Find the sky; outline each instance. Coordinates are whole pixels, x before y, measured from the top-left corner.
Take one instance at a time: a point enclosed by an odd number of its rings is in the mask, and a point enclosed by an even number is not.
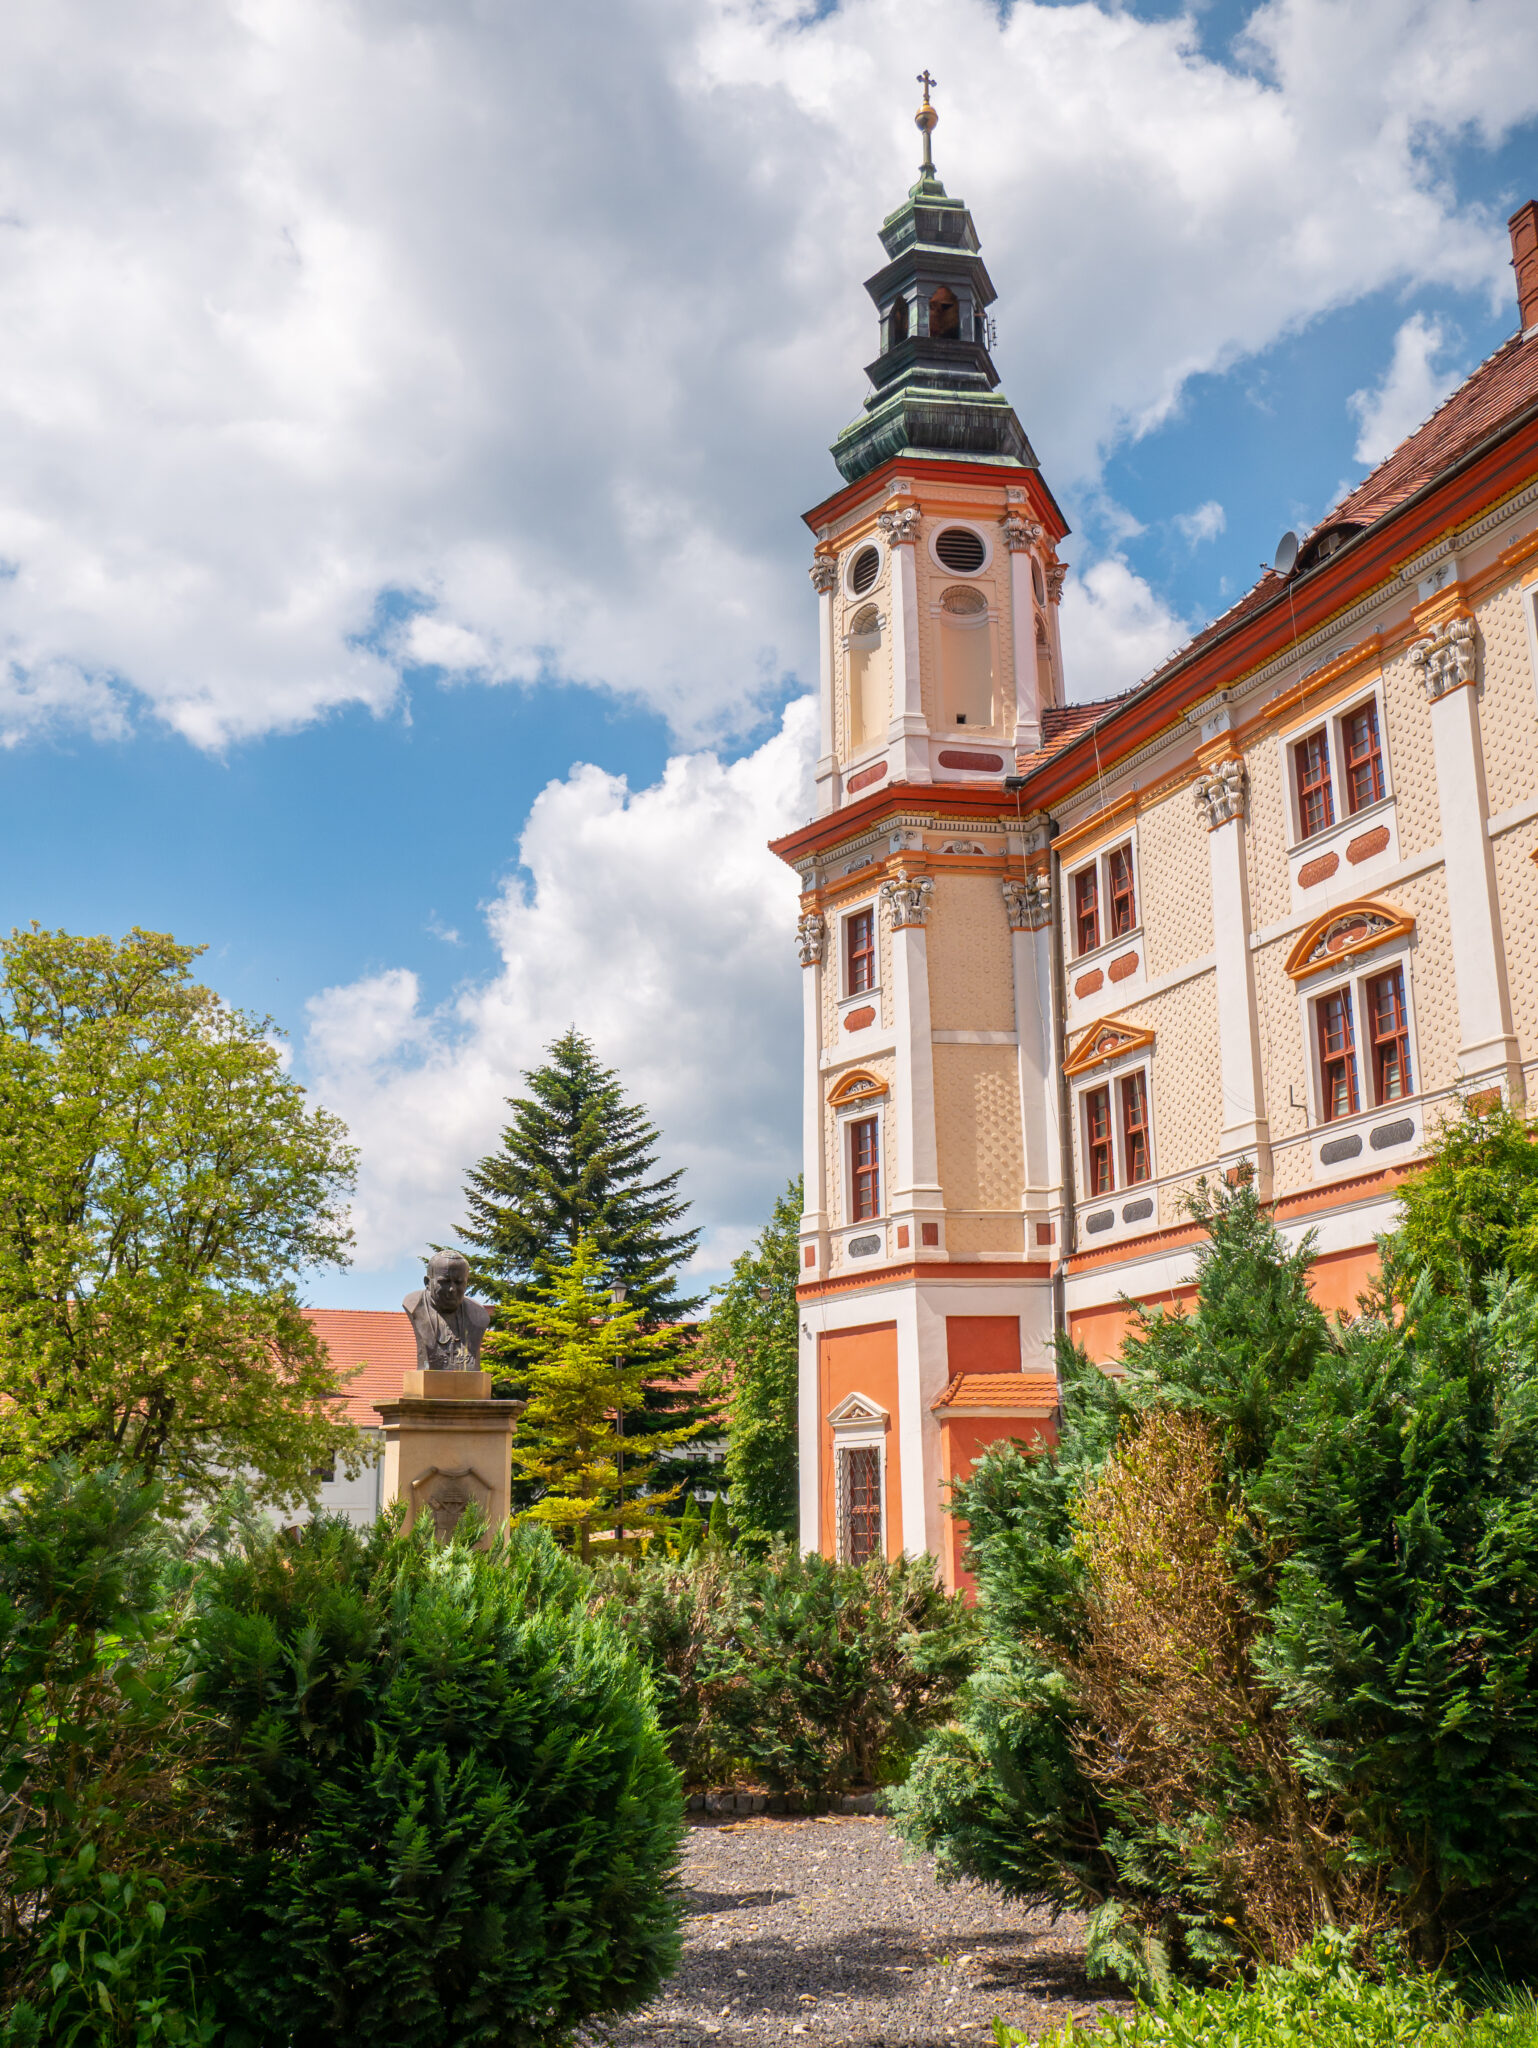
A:
[[[1071,696],[1126,689],[1250,584],[1284,529],[1306,530],[1516,326],[1506,215],[1538,191],[1538,10],[1524,0],[1224,0],[1202,7],[970,0],[564,0],[23,0],[0,14],[0,923],[120,933],[137,924],[205,945],[204,978],[285,1033],[294,1073],[347,1122],[360,1151],[353,1267],[305,1278],[320,1305],[390,1307],[463,1218],[461,1188],[546,1043],[575,1023],[654,1117],[704,1233],[696,1274],[718,1278],[798,1165],[800,1028],[794,881],[764,844],[808,815],[815,610],[802,514],[838,484],[826,447],[861,405],[876,326],[861,282],[882,260],[875,229],[916,175],[915,74],[935,74],[939,174],[971,206],[997,292],[998,368],[1072,528],[1062,631]]]

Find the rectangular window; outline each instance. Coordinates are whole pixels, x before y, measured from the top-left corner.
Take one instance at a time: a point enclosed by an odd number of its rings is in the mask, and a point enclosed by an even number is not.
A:
[[[1342,735],[1345,752],[1348,799],[1351,812],[1355,813],[1380,801],[1384,794],[1384,787],[1377,707],[1375,702],[1370,702],[1342,719]]]
[[[878,1134],[878,1120],[873,1117],[853,1122],[850,1131],[850,1142],[853,1197],[853,1221],[871,1220],[880,1213]]]
[[[1081,955],[1097,948],[1100,942],[1097,866],[1093,863],[1074,877],[1076,938],[1076,950]]]
[[[1413,1093],[1403,972],[1402,968],[1396,968],[1369,981],[1366,992],[1371,1031],[1375,1101],[1381,1105],[1400,1100]]]
[[[1316,1006],[1321,1068],[1322,1121],[1331,1121],[1354,1114],[1359,1109],[1359,1098],[1351,996],[1347,988],[1320,999]]]
[[[1300,827],[1303,838],[1311,837],[1335,823],[1326,731],[1322,728],[1295,745],[1294,751]]]
[[[873,909],[854,913],[847,921],[848,973],[848,993],[856,994],[872,990],[876,984],[876,946],[875,915]]]
[[[1093,1196],[1112,1192],[1114,1188],[1114,1166],[1109,1087],[1102,1087],[1088,1092],[1085,1097],[1085,1112],[1087,1151],[1087,1182],[1089,1194]]]
[[[1122,936],[1134,929],[1136,922],[1131,844],[1116,849],[1110,854],[1108,862],[1108,877],[1110,900],[1110,925],[1112,937]]]
[[[845,1561],[858,1565],[882,1554],[881,1459],[877,1446],[856,1446],[840,1450],[842,1551]]]
[[[1125,1180],[1128,1185],[1141,1183],[1150,1177],[1146,1080],[1145,1073],[1138,1071],[1120,1082]]]

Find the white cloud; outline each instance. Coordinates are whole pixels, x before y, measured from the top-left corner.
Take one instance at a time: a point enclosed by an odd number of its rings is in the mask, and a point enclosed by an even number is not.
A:
[[[1069,698],[1085,702],[1123,691],[1142,678],[1191,637],[1194,627],[1182,618],[1118,555],[1109,555],[1081,571],[1072,571],[1065,582],[1061,610],[1061,630]]]
[[[1356,391],[1348,399],[1349,410],[1359,423],[1360,433],[1354,452],[1357,460],[1372,467],[1383,460],[1417,427],[1424,422],[1460,380],[1463,372],[1455,365],[1436,365],[1451,344],[1441,322],[1417,312],[1403,323],[1396,334],[1390,362],[1376,387]]]
[[[1224,507],[1217,500],[1208,500],[1191,512],[1174,515],[1171,522],[1193,548],[1200,543],[1212,540],[1225,531],[1227,523]]]
[[[538,796],[519,842],[523,875],[509,881],[487,912],[502,966],[436,1011],[423,1010],[417,977],[401,968],[327,991],[312,1000],[303,1061],[318,1096],[345,1119],[362,1154],[355,1216],[360,1267],[378,1270],[451,1233],[463,1216],[463,1171],[495,1146],[508,1098],[551,1039],[575,1022],[662,1128],[666,1166],[682,1165],[697,1219],[712,1226],[700,1263],[718,1269],[762,1223],[770,1201],[797,1167],[800,995],[793,939],[797,882],[765,845],[808,815],[815,716],[807,699],[792,703],[774,737],[728,767],[709,752],[675,756],[656,785],[633,793],[623,779],[581,764]]]
[[[743,731],[790,671],[808,675],[811,617],[793,511],[835,482],[822,448],[858,407],[874,329],[859,281],[877,262],[874,228],[913,174],[910,0],[853,0],[811,19],[799,0],[613,0],[606,6],[483,8],[455,0],[209,0],[197,8],[58,0],[0,16],[0,564],[0,738],[76,721],[102,735],[148,714],[208,746],[303,723],[344,702],[386,707],[412,659],[482,680],[589,679],[662,710],[684,737]],[[941,170],[973,204],[1002,299],[1000,365],[1059,492],[1093,488],[1102,450],[1167,416],[1192,372],[1221,367],[1329,307],[1390,285],[1510,291],[1502,224],[1463,207],[1434,167],[1449,137],[1498,138],[1538,108],[1538,25],[1528,0],[1271,0],[1251,17],[1244,71],[1203,57],[1187,20],[1143,22],[1120,8],[932,0],[923,51],[942,77]]]

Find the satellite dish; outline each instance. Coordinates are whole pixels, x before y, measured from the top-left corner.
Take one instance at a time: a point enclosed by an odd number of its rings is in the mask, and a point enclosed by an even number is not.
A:
[[[1298,536],[1289,529],[1281,538],[1277,546],[1273,562],[1273,569],[1278,576],[1285,578],[1290,574],[1297,561],[1300,545]]]

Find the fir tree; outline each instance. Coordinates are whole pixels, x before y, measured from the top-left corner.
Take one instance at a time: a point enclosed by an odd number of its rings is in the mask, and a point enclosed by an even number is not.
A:
[[[573,1027],[548,1048],[547,1063],[525,1074],[528,1095],[507,1100],[513,1118],[502,1133],[500,1149],[482,1159],[466,1178],[469,1219],[462,1233],[477,1293],[497,1302],[530,1298],[551,1272],[569,1262],[580,1239],[588,1241],[612,1280],[625,1284],[628,1304],[654,1321],[679,1320],[699,1307],[703,1298],[679,1295],[676,1275],[695,1250],[700,1231],[680,1227],[689,1207],[676,1193],[682,1170],[654,1177],[658,1131],[641,1106],[627,1102],[615,1072],[600,1065],[589,1042]]]
[[[732,1533],[725,1496],[718,1493],[712,1503],[708,1524],[708,1537],[710,1542],[722,1549],[730,1548]]]
[[[680,1558],[687,1558],[704,1540],[704,1522],[696,1496],[691,1492],[687,1497],[684,1511],[678,1526],[677,1551]]]
[[[633,1435],[630,1425],[646,1401],[649,1380],[677,1342],[672,1332],[651,1324],[643,1308],[612,1301],[608,1270],[592,1242],[579,1238],[571,1258],[536,1286],[530,1298],[507,1301],[485,1344],[490,1357],[514,1359],[529,1395],[513,1445],[513,1474],[534,1497],[513,1519],[549,1526],[587,1561],[595,1549],[614,1549],[637,1535],[663,1533],[671,1524],[665,1511],[682,1490],[669,1471],[669,1458],[706,1426],[697,1420]]]
[[[750,1541],[795,1536],[797,1520],[798,1251],[803,1195],[800,1177],[789,1183],[760,1234],[735,1263],[706,1324],[699,1351],[707,1385],[729,1399],[726,1471],[734,1521]]]

